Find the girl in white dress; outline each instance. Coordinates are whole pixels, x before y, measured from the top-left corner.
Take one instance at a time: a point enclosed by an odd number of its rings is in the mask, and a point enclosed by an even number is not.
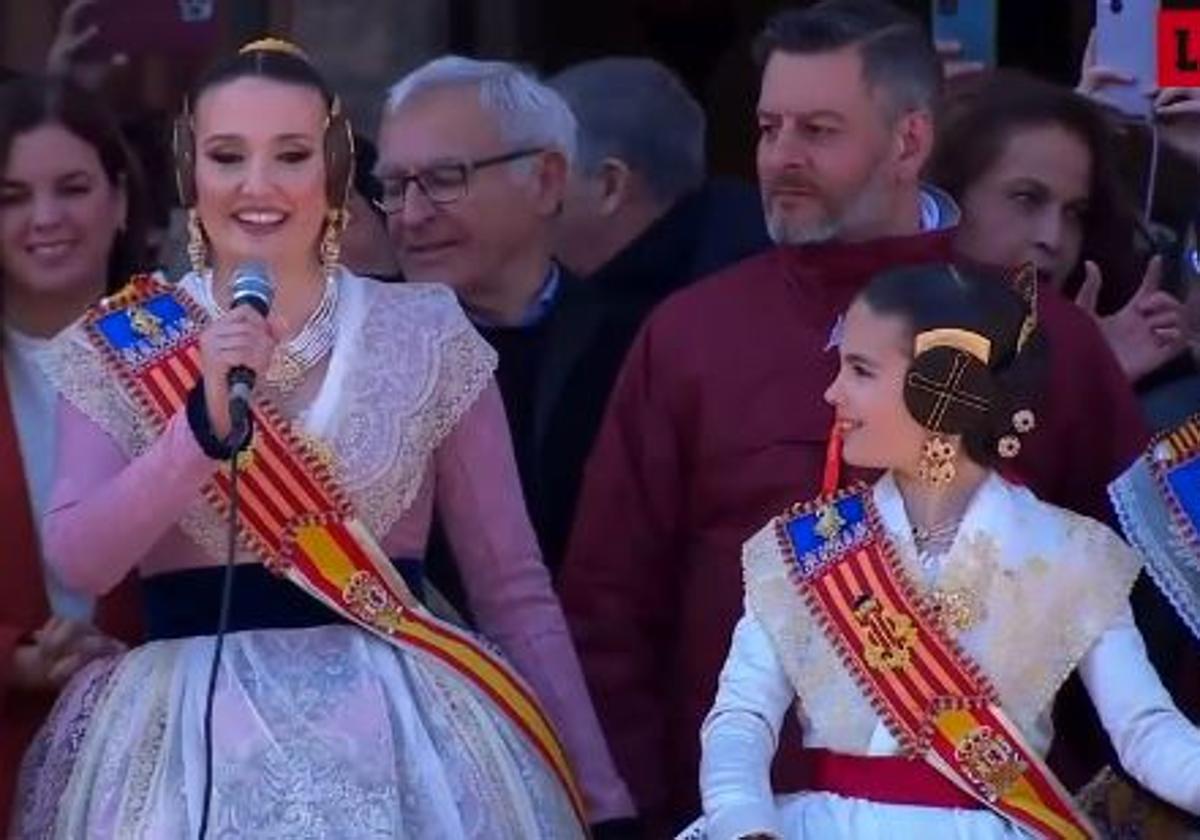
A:
[[[1192,813],[1200,813],[1200,731],[1178,713],[1149,663],[1126,600],[1141,563],[1106,526],[1044,503],[996,470],[1036,425],[1036,403],[1027,400],[1041,364],[1033,294],[1024,301],[1002,282],[966,276],[947,266],[926,266],[881,274],[849,309],[840,348],[841,370],[825,396],[834,408],[847,464],[887,471],[874,485],[849,498],[861,501],[861,532],[850,530],[825,506],[778,517],[745,544],[746,602],[711,711],[702,729],[701,786],[705,816],[691,836],[712,838],[1087,837],[1093,831],[1040,761],[1053,739],[1049,710],[1063,681],[1077,667],[1126,771],[1159,796]],[[835,629],[837,612],[813,597],[818,577],[830,569],[860,576],[863,545],[881,546],[915,611],[910,622],[942,643],[977,681],[1013,734],[973,753],[966,737],[946,754],[906,729],[887,682],[923,659],[904,616],[882,612],[881,624],[869,625],[871,599],[852,600],[848,631]],[[797,714],[814,771],[805,791],[773,792],[768,772],[788,708]],[[1058,805],[1063,820],[1035,823],[1005,807],[1029,780]],[[947,713],[933,707],[926,720],[935,732]],[[881,641],[865,665],[851,653]],[[852,521],[855,509],[833,506]],[[808,553],[801,532],[818,546]]]

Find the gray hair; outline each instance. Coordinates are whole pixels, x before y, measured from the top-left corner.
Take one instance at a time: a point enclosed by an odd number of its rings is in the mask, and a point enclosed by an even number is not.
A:
[[[530,73],[511,63],[498,61],[481,61],[455,55],[446,55],[430,61],[403,77],[390,88],[384,114],[395,113],[420,94],[437,88],[477,86],[481,108],[494,118],[503,139],[514,146],[541,147],[558,150],[572,166],[576,157],[576,119],[563,98]]]
[[[608,57],[573,65],[547,81],[566,99],[578,120],[579,169],[588,174],[596,174],[604,158],[615,158],[624,162],[645,181],[657,199],[667,204],[700,187],[706,176],[706,113],[675,74],[658,62],[646,58]]]
[[[929,34],[918,19],[888,0],[824,0],[808,7],[783,9],[769,19],[755,41],[753,52],[759,64],[764,67],[773,53],[808,55],[833,51],[852,46],[860,51],[865,79],[869,86],[881,88],[888,96],[887,104],[892,120],[908,110],[932,110],[941,93],[943,76],[942,65]]]

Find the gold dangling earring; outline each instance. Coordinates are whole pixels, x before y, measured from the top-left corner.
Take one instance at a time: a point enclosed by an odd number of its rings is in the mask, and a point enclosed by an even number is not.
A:
[[[936,486],[945,486],[952,482],[956,475],[955,460],[958,452],[954,444],[944,436],[934,433],[927,438],[922,449],[922,455],[918,467],[918,478]]]
[[[187,252],[192,270],[198,274],[203,274],[207,269],[207,249],[198,213],[194,207],[187,211],[187,219],[188,237]]]
[[[324,273],[331,278],[336,270],[340,257],[340,237],[345,228],[348,221],[348,213],[345,209],[329,210],[320,246],[319,257]]]

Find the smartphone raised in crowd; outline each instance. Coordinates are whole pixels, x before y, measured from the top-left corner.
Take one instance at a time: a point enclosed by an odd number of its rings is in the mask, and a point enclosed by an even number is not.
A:
[[[997,0],[931,0],[931,21],[933,37],[937,41],[955,41],[961,46],[960,60],[978,62],[990,67],[996,66],[997,36]]]
[[[214,47],[219,36],[216,13],[217,0],[93,0],[81,13],[77,27],[82,30],[95,25],[98,33],[76,52],[74,60],[107,62],[117,55],[133,56],[157,52],[175,56],[184,55],[203,55]],[[64,9],[71,4],[63,2]]]
[[[1157,62],[1156,22],[1159,5],[1158,0],[1096,0],[1096,65],[1122,72],[1134,78],[1134,83],[1129,85],[1108,85],[1096,92],[1094,96],[1129,116],[1148,117],[1152,114],[1152,102],[1149,93],[1156,86]]]

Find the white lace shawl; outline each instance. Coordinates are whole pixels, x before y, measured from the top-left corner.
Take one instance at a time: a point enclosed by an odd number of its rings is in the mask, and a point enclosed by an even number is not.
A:
[[[977,622],[957,634],[959,644],[990,678],[1007,713],[1040,753],[1047,750],[1053,733],[1050,715],[1053,698],[1075,666],[1123,607],[1141,565],[1134,554],[1107,526],[1039,501],[1029,492],[991,475],[977,491],[948,553],[943,558],[934,589],[963,593],[974,600]],[[804,732],[805,745],[854,754],[871,754],[881,723],[791,582],[772,522],[746,542],[743,553],[747,604],[768,635],[797,695],[796,709]],[[874,500],[900,560],[920,587],[921,575],[906,513],[894,481],[888,474],[873,488]]]

